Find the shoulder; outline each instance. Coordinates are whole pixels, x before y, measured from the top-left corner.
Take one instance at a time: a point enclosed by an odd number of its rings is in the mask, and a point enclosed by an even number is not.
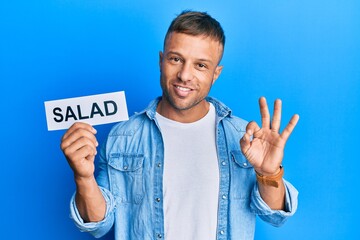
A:
[[[129,118],[129,120],[117,123],[118,124],[114,125],[109,134],[109,137],[116,136],[131,136],[135,134],[139,129],[147,129],[146,126],[150,126],[153,121],[150,119],[153,119],[155,115],[157,105],[160,100],[160,96],[150,102],[147,108],[140,112],[136,113]]]
[[[134,134],[140,127],[144,125],[145,121],[149,120],[145,113],[136,113],[136,114],[132,116],[126,121],[120,122],[113,126],[109,134],[109,137],[116,136],[122,136],[126,135],[130,136]]]
[[[219,118],[223,121],[225,129],[226,128],[231,128],[239,132],[244,132],[248,123],[247,121],[234,115],[233,114],[231,109],[223,103],[220,101],[212,97],[207,97],[207,101],[208,101],[213,104],[216,110],[217,116]]]
[[[223,119],[225,129],[226,128],[232,128],[238,132],[244,132],[246,131],[246,127],[248,123],[249,122],[239,117],[233,115],[229,115]]]

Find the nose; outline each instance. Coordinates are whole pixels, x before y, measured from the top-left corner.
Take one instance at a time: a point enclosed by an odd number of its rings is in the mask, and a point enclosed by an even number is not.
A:
[[[181,81],[185,82],[193,80],[194,76],[192,71],[193,71],[190,64],[185,63],[185,64],[182,65],[178,72],[177,76]]]

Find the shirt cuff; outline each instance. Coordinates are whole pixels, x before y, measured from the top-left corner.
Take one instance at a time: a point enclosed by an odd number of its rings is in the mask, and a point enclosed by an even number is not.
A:
[[[113,212],[115,207],[115,202],[113,197],[110,191],[104,188],[99,187],[104,198],[106,202],[106,211],[105,216],[103,220],[98,222],[89,222],[85,223],[80,214],[76,205],[75,198],[75,192],[73,195],[70,202],[70,218],[72,218],[75,224],[81,232],[87,232],[91,234],[97,238],[104,236],[111,228],[114,222],[114,216]]]
[[[253,190],[251,198],[251,207],[252,211],[265,221],[268,222],[274,226],[280,226],[290,217],[296,212],[298,204],[298,192],[293,185],[283,179],[285,188],[285,210],[272,210],[265,202],[261,197],[258,188],[258,184],[256,183]]]

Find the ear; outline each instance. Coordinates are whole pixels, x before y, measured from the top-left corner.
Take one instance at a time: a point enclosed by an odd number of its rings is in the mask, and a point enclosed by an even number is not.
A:
[[[221,73],[223,68],[223,66],[217,66],[214,73],[213,77],[213,81],[212,84],[214,84],[216,80],[217,80]]]

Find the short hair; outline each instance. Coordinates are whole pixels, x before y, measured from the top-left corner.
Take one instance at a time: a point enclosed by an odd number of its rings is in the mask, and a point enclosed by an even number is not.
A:
[[[211,38],[219,42],[224,48],[225,44],[225,35],[223,30],[219,22],[215,19],[211,17],[208,13],[195,11],[185,10],[178,15],[171,23],[166,34],[164,41],[164,47],[169,36],[172,32],[183,33],[188,34],[194,36],[198,36],[203,35]]]

